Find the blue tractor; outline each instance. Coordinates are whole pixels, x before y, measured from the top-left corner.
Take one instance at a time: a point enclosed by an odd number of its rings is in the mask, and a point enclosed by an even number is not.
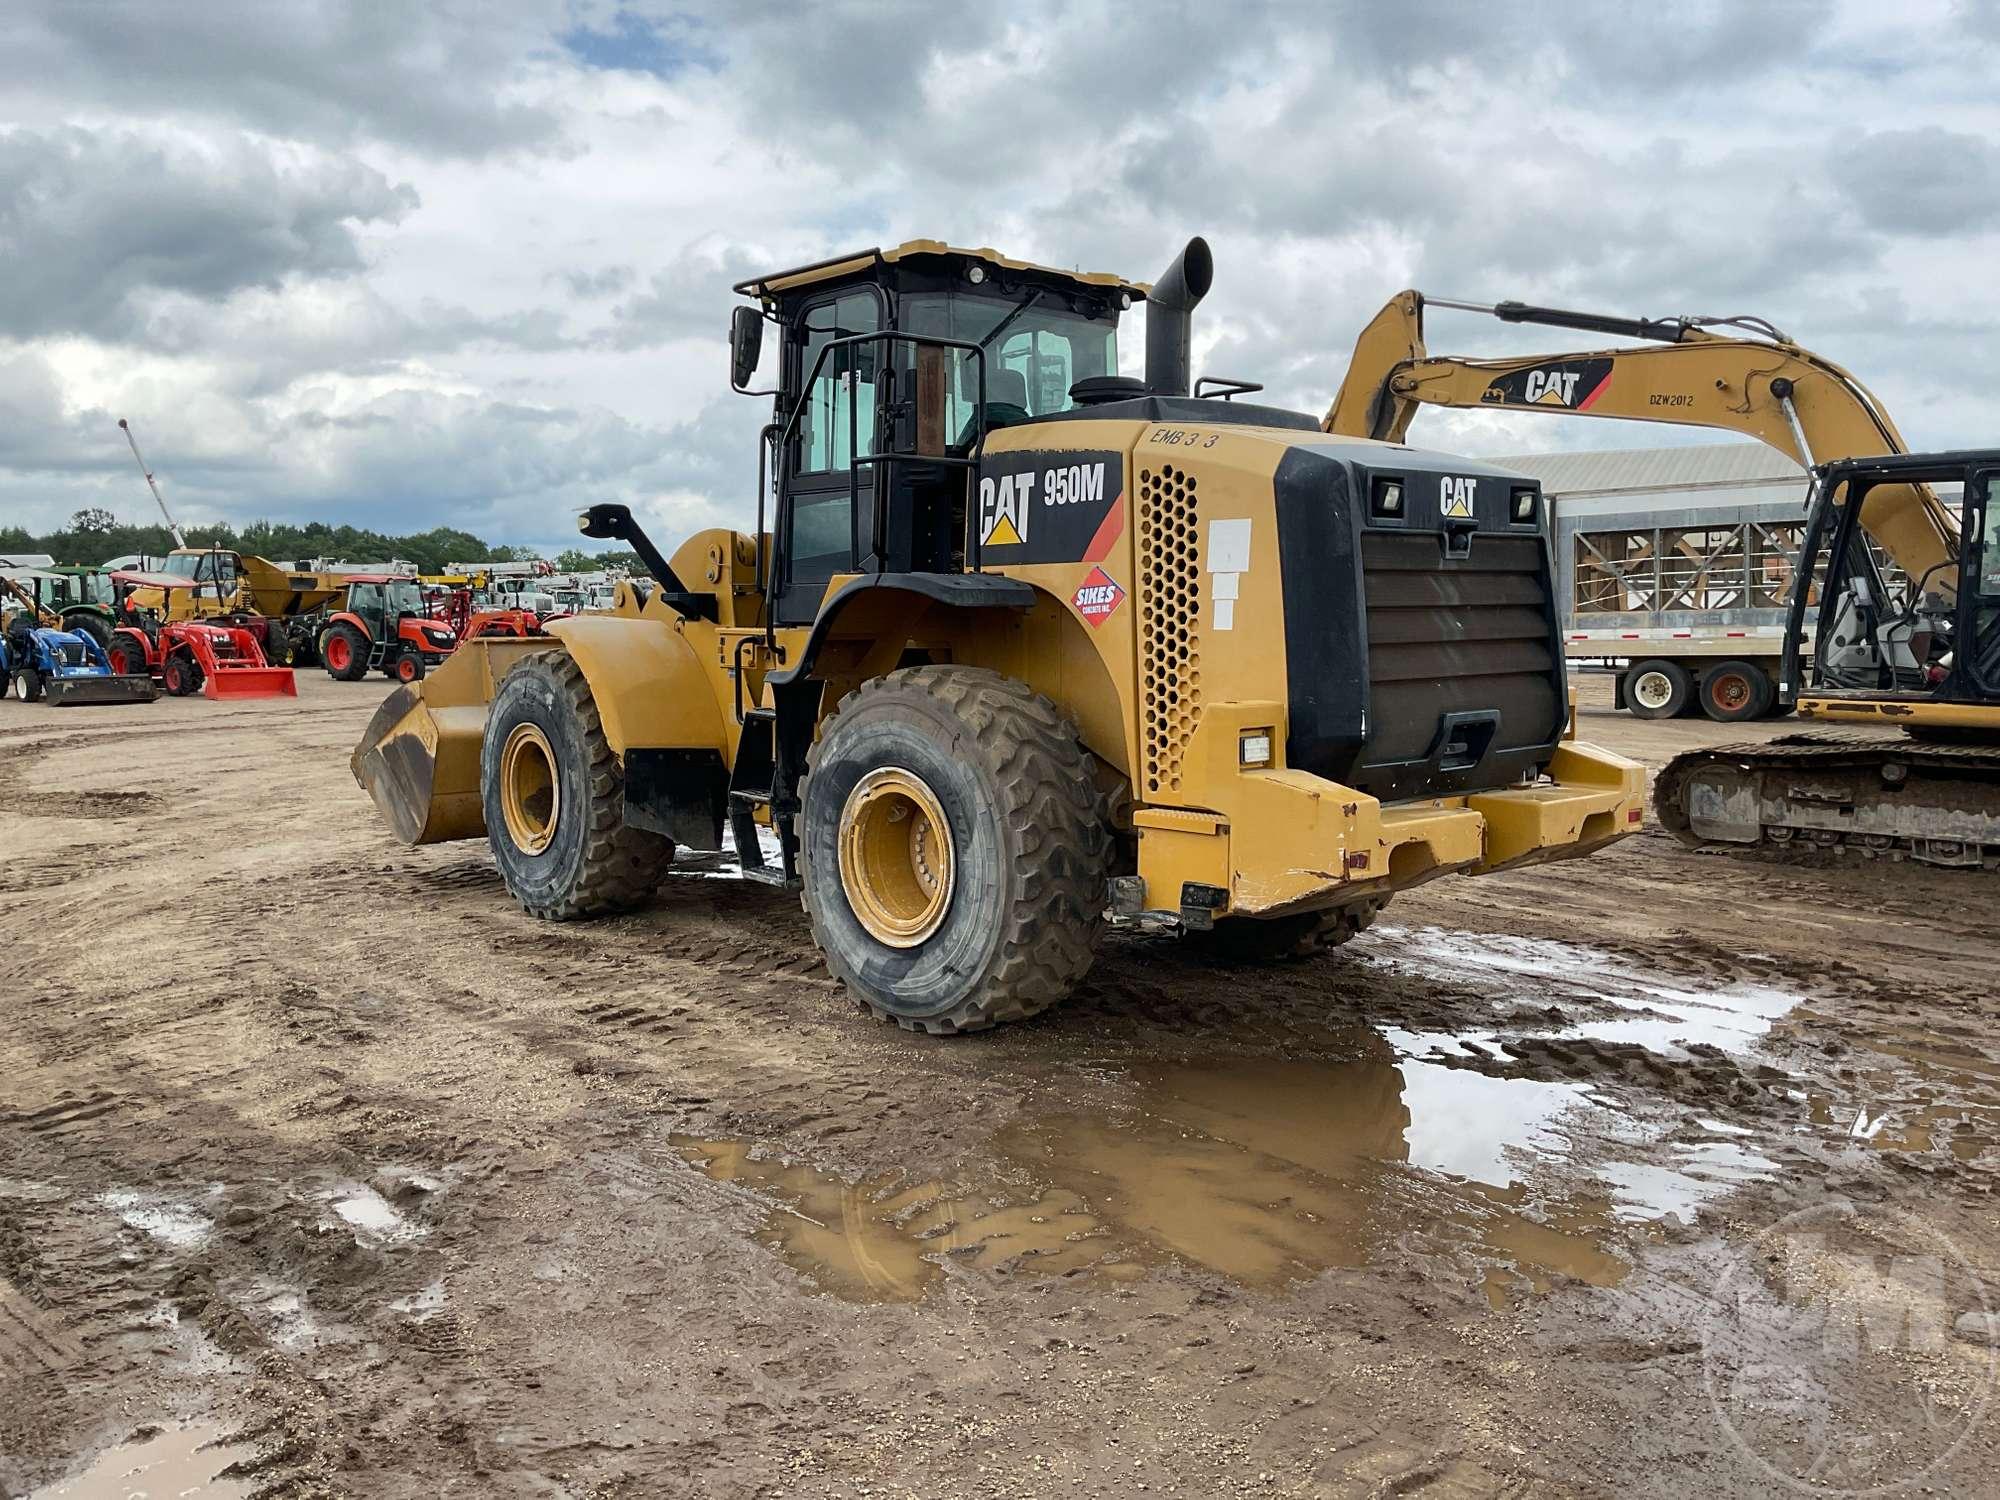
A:
[[[103,647],[92,635],[47,623],[56,618],[13,581],[0,576],[0,596],[10,595],[24,606],[8,614],[0,631],[0,682],[17,702],[33,702],[44,699],[51,705],[152,702],[158,693],[149,675],[115,675]]]

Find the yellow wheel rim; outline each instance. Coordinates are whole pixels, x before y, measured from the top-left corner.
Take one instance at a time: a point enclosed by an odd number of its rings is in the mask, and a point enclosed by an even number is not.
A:
[[[921,779],[900,767],[883,767],[864,776],[848,796],[840,819],[839,852],[841,879],[852,910],[871,935],[887,945],[905,949],[919,945],[937,930],[948,908],[954,880],[954,849],[950,827],[938,799]]]
[[[500,799],[508,837],[523,854],[534,855],[543,852],[552,841],[559,821],[560,802],[555,753],[543,729],[531,722],[515,725],[504,744],[500,767]]]

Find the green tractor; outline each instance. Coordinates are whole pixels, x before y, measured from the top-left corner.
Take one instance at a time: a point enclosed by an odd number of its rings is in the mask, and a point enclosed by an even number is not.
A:
[[[41,570],[46,574],[55,575],[49,597],[41,601],[60,616],[63,630],[91,635],[101,647],[109,649],[115,627],[115,606],[110,577],[97,567],[86,565],[58,565]]]

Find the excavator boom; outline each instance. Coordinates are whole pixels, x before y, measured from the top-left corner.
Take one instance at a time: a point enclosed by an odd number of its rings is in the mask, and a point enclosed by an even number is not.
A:
[[[1490,305],[1432,300],[1431,305],[1488,314],[1504,322],[1540,324],[1661,341],[1564,354],[1477,358],[1430,354],[1424,338],[1424,294],[1408,289],[1390,300],[1362,332],[1345,380],[1321,427],[1331,433],[1401,442],[1420,406],[1514,410],[1710,427],[1754,437],[1808,467],[1835,459],[1900,454],[1909,450],[1875,395],[1847,370],[1788,339],[1757,318],[1626,319],[1504,302]],[[1916,577],[1958,555],[1956,519],[1925,485],[1898,485],[1870,491],[1862,524],[1901,568]]]

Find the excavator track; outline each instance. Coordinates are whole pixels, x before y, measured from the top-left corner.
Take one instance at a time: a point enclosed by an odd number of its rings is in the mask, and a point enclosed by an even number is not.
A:
[[[1783,736],[1767,742],[1719,746],[1678,755],[1655,777],[1654,804],[1659,823],[1689,847],[1723,850],[1757,847],[1783,853],[1857,852],[1869,858],[1907,859],[1947,868],[2000,870],[2000,746],[1853,732],[1834,731]]]

